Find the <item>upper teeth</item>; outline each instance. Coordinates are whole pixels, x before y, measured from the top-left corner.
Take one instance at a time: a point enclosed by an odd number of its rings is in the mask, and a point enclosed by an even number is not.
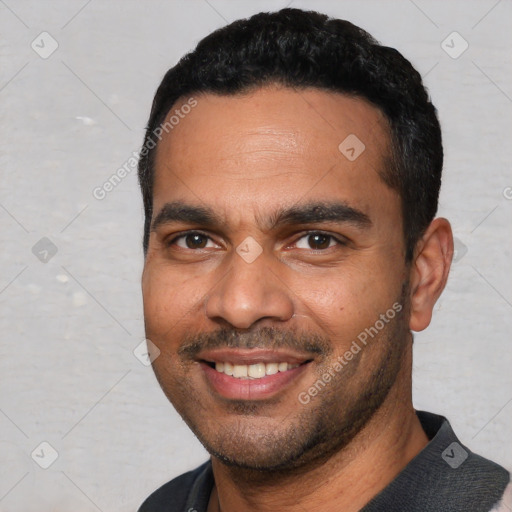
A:
[[[249,378],[256,379],[264,377],[267,375],[273,375],[279,372],[283,372],[299,366],[299,364],[290,364],[285,362],[279,363],[259,363],[248,365],[244,365],[232,364],[228,362],[217,362],[215,365],[215,369],[219,372],[238,378],[246,379]]]

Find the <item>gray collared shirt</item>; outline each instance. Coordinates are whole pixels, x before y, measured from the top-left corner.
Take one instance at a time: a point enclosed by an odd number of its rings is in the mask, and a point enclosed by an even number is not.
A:
[[[510,473],[497,464],[471,452],[468,448],[460,443],[446,418],[427,412],[417,411],[417,415],[430,441],[426,447],[401,471],[393,481],[362,508],[362,512],[488,512],[499,504],[510,481]],[[206,512],[214,481],[211,462],[209,461],[193,471],[186,473],[167,483],[150,495],[140,508],[138,512]]]

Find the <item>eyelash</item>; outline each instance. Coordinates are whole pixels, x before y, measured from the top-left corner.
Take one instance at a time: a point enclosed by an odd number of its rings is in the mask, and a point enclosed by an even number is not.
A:
[[[314,235],[319,235],[328,237],[336,242],[340,246],[347,246],[347,241],[339,238],[330,233],[325,232],[316,230],[317,231],[310,231],[303,233],[300,237],[296,239],[295,244],[303,238]],[[166,243],[166,247],[170,247],[175,244],[177,240],[184,238],[190,235],[200,235],[207,238],[208,240],[213,241],[213,240],[210,236],[203,232],[195,230],[191,230],[182,233],[174,237]],[[315,249],[309,248],[313,251],[324,252],[331,248],[330,247],[323,249]],[[197,251],[199,249],[191,249],[189,248],[185,250]]]

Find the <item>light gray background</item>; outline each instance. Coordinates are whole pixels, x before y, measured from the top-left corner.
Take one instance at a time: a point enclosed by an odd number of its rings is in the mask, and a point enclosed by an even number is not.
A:
[[[463,443],[511,469],[512,465],[512,352],[510,348],[512,285],[510,268],[512,203],[511,148],[511,1],[438,2],[422,0],[389,2],[335,1],[111,1],[30,1],[0,0],[1,34],[0,100],[2,104],[0,142],[0,266],[1,342],[0,365],[0,511],[133,511],[156,486],[207,459],[204,451],[163,396],[149,367],[144,366],[132,353],[144,338],[140,289],[142,212],[135,170],[101,201],[91,195],[139,148],[154,92],[165,71],[209,32],[233,20],[263,10],[276,10],[287,5],[315,9],[359,24],[384,43],[402,51],[423,75],[439,112],[444,132],[446,161],[440,213],[450,219],[460,243],[448,287],[438,304],[431,328],[415,337],[414,406],[447,415]],[[467,50],[455,60],[440,45],[455,30],[470,44]],[[58,250],[45,264],[33,255],[32,246],[47,236]],[[58,49],[45,60],[31,48],[32,41],[47,52],[51,43],[45,31],[58,42]],[[59,456],[47,470],[38,465],[51,462],[52,452],[42,441],[54,447]],[[460,51],[464,41],[452,36],[444,43]]]

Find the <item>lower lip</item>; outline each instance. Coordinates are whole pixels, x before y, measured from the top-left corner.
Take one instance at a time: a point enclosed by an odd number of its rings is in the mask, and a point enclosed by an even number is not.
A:
[[[240,400],[259,400],[268,398],[278,393],[287,387],[305,371],[309,363],[302,364],[295,368],[286,371],[256,379],[242,379],[233,377],[223,373],[219,372],[207,364],[201,362],[200,365],[211,387],[220,395],[225,398]]]

